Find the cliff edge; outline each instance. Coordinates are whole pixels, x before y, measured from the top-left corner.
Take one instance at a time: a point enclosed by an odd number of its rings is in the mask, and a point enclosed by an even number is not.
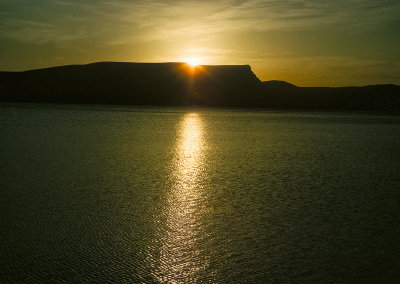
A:
[[[182,106],[193,105],[236,107],[250,107],[337,110],[361,110],[400,111],[400,86],[394,85],[375,85],[359,87],[327,88],[297,87],[289,83],[281,81],[273,81],[261,82],[248,65],[206,65],[191,67],[185,63],[136,63],[101,62],[84,65],[70,65],[18,72],[0,72],[0,102],[62,103],[85,104],[113,104]]]

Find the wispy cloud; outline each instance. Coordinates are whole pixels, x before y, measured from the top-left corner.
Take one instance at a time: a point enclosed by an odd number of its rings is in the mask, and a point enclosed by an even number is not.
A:
[[[7,0],[0,5],[2,9],[0,36],[27,41],[48,41],[63,42],[86,36],[107,36],[112,44],[121,44],[135,40],[167,40],[183,38],[195,39],[208,38],[230,32],[242,32],[280,30],[294,30],[326,27],[335,28],[363,25],[367,24],[372,26],[378,22],[392,18],[400,13],[400,4],[396,1],[355,0],[346,1],[346,5],[332,1],[300,0],[279,1],[275,0],[251,0],[235,1],[231,0],[215,1],[98,1],[94,2],[81,0],[65,1],[67,0],[39,1],[33,5],[31,1],[23,0]],[[20,12],[16,6],[23,7],[24,13]]]
[[[17,40],[23,42],[32,42],[36,44],[41,44],[51,42],[51,43],[62,44],[68,43],[85,37],[85,32],[66,27],[60,27],[55,24],[40,21],[30,20],[11,19],[7,21],[7,25],[2,25],[0,28],[0,35],[7,38]]]
[[[226,1],[184,1],[168,2],[162,1],[156,2],[131,2],[121,1],[113,2],[107,5],[116,12],[110,17],[110,23],[118,23],[118,36],[112,37],[109,44],[121,44],[135,40],[146,41],[160,40],[165,41],[175,40],[200,41],[212,40],[230,33],[244,34],[254,32],[283,31],[300,31],[318,29],[324,29],[328,34],[331,30],[347,33],[352,33],[370,28],[374,28],[383,22],[395,19],[400,12],[400,5],[393,1],[378,2],[374,1],[347,1],[345,7],[332,1],[314,1],[294,0],[288,1],[264,0]]]

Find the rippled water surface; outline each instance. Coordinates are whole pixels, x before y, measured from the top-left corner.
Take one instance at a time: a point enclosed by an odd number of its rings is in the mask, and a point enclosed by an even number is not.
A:
[[[310,113],[167,108],[157,109],[124,108],[3,106],[0,110],[0,141],[1,253],[0,282],[7,283],[300,283],[398,283],[400,278],[400,116],[370,114]]]

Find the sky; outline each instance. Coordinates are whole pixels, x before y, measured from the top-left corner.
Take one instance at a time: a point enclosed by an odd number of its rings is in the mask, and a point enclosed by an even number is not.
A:
[[[181,62],[193,57],[201,60],[201,64],[248,64],[261,80],[284,80],[299,86],[355,86],[386,83],[400,84],[400,0],[394,0],[243,0],[161,1],[117,0],[113,1],[99,0],[0,0],[0,71],[20,71],[45,67],[106,61],[141,62]]]

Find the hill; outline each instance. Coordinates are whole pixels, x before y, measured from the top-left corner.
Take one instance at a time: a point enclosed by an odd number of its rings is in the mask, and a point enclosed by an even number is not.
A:
[[[173,106],[200,105],[209,106],[240,107],[289,108],[315,109],[400,111],[400,87],[395,85],[374,85],[362,87],[345,87],[341,88],[315,87],[297,87],[289,83],[281,81],[273,81],[261,82],[248,65],[204,65],[193,68],[184,63],[135,63],[101,62],[84,65],[73,65],[56,67],[18,72],[0,72],[0,102],[7,102],[98,104],[160,105]]]

